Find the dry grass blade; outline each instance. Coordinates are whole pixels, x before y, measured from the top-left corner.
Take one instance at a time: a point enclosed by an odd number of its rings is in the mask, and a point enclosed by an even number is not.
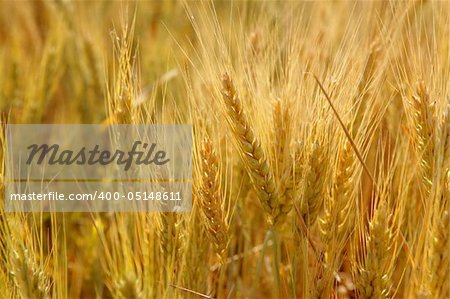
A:
[[[358,159],[361,163],[365,172],[369,176],[371,180],[373,185],[376,187],[376,182],[373,175],[364,161],[364,160],[361,154],[353,140],[350,133],[347,128],[343,122],[336,109],[332,102],[330,97],[326,91],[322,84],[316,76],[317,75],[313,75],[316,81],[333,111],[341,126],[349,142],[354,150],[356,155]]]
[[[201,298],[212,299],[214,299],[214,297],[207,295],[201,293],[190,289],[175,285],[171,284],[170,286],[176,289],[178,289],[185,292],[189,293]]]

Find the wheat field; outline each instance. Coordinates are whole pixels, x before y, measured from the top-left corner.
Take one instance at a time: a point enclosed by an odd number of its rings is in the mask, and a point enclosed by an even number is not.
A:
[[[450,1],[328,1],[312,2],[290,1],[146,1],[139,2],[79,1],[7,1],[0,2],[0,111],[2,127],[0,157],[0,198],[5,201],[5,124],[193,124],[193,208],[189,213],[8,213],[0,208],[0,298],[403,298],[450,298]]]

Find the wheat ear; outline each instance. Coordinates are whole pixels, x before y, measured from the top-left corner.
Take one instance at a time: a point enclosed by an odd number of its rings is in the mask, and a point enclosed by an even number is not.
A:
[[[29,251],[18,244],[17,250],[13,250],[10,258],[11,274],[18,290],[22,298],[29,299],[45,299],[50,298],[50,281],[47,275],[40,267],[30,255]]]
[[[161,249],[163,254],[167,257],[171,256],[176,253],[178,237],[177,228],[178,221],[176,213],[172,212],[161,212],[160,215],[160,222],[158,227],[158,231],[161,242]]]
[[[450,240],[449,236],[450,224],[450,211],[444,211],[444,212],[438,221],[438,224],[433,233],[433,236],[431,250],[431,279],[430,290],[434,297],[435,298],[450,298],[450,285],[448,282],[450,275]]]
[[[274,159],[275,169],[275,175],[277,183],[278,198],[280,207],[280,219],[285,218],[292,208],[294,201],[297,196],[299,178],[301,177],[301,170],[300,166],[302,161],[300,159],[300,153],[298,148],[294,148],[294,152],[292,155],[290,150],[291,136],[291,119],[290,104],[289,102],[283,103],[279,100],[277,100],[274,106],[272,115],[274,124],[273,131],[273,140],[277,140],[272,147]]]
[[[422,169],[424,181],[427,193],[429,193],[432,185],[433,176],[434,138],[434,130],[436,123],[434,112],[435,108],[431,100],[424,82],[420,81],[417,86],[416,93],[412,98],[411,102],[414,115],[413,118],[415,126],[416,136],[417,152],[420,159],[420,164]]]
[[[289,103],[282,103],[281,100],[277,100],[274,105],[272,114],[274,127],[273,128],[273,137],[276,141],[273,145],[273,156],[277,157],[275,163],[276,164],[275,171],[276,177],[279,178],[283,176],[287,169],[292,169],[292,158],[290,154],[289,148],[291,131],[290,124],[290,120]]]
[[[354,202],[352,198],[353,178],[353,166],[355,160],[352,147],[347,140],[342,149],[339,157],[331,193],[326,205],[324,216],[319,219],[320,229],[325,250],[324,255],[324,263],[330,271],[335,271],[339,266],[339,257],[346,242],[348,237],[352,230],[352,223],[354,223]]]
[[[229,75],[225,74],[222,78],[222,93],[227,111],[228,121],[231,127],[239,148],[241,151],[243,160],[262,206],[265,211],[269,216],[269,223],[274,224],[278,222],[280,214],[280,207],[276,188],[276,184],[264,152],[258,139],[255,135],[251,126],[247,118],[233,83]]]
[[[309,158],[304,174],[303,183],[303,190],[301,198],[300,209],[303,218],[306,224],[309,226],[313,225],[317,218],[323,206],[324,200],[324,184],[327,170],[325,158],[325,152],[323,146],[319,143],[314,143]]]
[[[123,277],[115,282],[115,287],[118,293],[117,296],[122,299],[135,299],[144,298],[143,290],[141,279],[138,278],[134,273],[130,271],[130,272],[123,273]]]
[[[391,215],[388,210],[386,202],[382,202],[376,210],[372,219],[369,224],[369,231],[366,240],[366,253],[363,267],[361,267],[359,279],[357,280],[358,288],[361,298],[389,298],[391,290],[391,281],[392,271],[389,258],[392,256],[393,242],[393,234],[389,223],[391,218]]]
[[[205,220],[206,230],[211,241],[213,242],[217,254],[223,262],[228,244],[228,227],[224,211],[222,210],[220,188],[219,190],[218,173],[218,165],[216,156],[209,138],[205,138],[203,142],[200,154],[201,160],[201,167],[202,173],[200,192],[199,190],[201,207]]]

